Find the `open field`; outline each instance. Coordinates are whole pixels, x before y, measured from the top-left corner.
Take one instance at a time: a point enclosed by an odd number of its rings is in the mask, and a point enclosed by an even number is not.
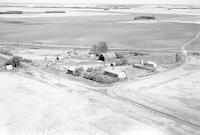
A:
[[[196,52],[194,51],[200,51],[200,37],[195,41],[191,44],[191,45],[187,47],[188,50]]]
[[[1,40],[13,42],[24,43],[34,43],[62,45],[79,46],[90,46],[98,41],[103,40],[108,42],[109,46],[114,47],[129,48],[140,49],[138,48],[153,49],[151,48],[161,49],[165,48],[170,49],[176,49],[180,48],[180,45],[190,39],[196,32],[200,30],[199,24],[181,23],[142,23],[134,24],[118,23],[119,21],[124,20],[132,20],[136,16],[143,14],[134,14],[126,13],[119,15],[92,16],[60,17],[49,17],[43,18],[39,17],[33,18],[12,18],[8,19],[4,18],[0,18],[0,36]],[[165,15],[153,14],[159,19],[173,18],[176,15]],[[184,18],[181,15],[177,17]]]
[[[198,61],[194,62],[191,61],[191,64],[175,70],[169,74],[168,72],[159,74],[149,78],[143,81],[135,83],[130,83],[120,88],[113,90],[113,93],[120,96],[127,98],[131,100],[135,100],[139,102],[140,103],[144,103],[147,105],[167,113],[185,120],[198,124],[200,124],[199,110],[199,106],[198,101],[200,97],[199,92],[199,81],[200,77],[199,70],[200,67]]]

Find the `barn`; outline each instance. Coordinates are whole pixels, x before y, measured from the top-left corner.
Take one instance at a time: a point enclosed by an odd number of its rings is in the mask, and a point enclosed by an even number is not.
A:
[[[103,61],[112,60],[116,60],[117,58],[115,52],[107,52],[105,53],[101,53],[98,58],[99,60]]]

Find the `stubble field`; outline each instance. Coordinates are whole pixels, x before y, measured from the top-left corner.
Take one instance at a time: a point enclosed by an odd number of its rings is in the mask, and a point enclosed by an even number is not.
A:
[[[193,37],[200,29],[199,24],[181,23],[135,23],[131,24],[123,23],[118,23],[119,21],[128,20],[132,20],[136,16],[143,15],[141,14],[133,14],[126,13],[122,14],[115,15],[95,16],[80,16],[72,17],[74,16],[66,17],[45,17],[23,18],[0,18],[0,28],[1,40],[6,41],[22,43],[32,43],[49,44],[79,46],[90,46],[95,43],[102,40],[108,42],[109,46],[114,47],[126,48],[141,49],[161,49],[165,48],[170,49],[176,49],[180,48],[182,44]],[[173,15],[163,15],[153,14],[159,19],[173,18]],[[177,17],[183,18],[183,16],[179,16]]]

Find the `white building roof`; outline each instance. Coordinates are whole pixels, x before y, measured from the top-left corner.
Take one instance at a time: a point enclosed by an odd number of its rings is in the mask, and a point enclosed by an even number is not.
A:
[[[152,65],[156,67],[158,65],[156,63],[151,61],[147,61],[146,63]]]
[[[67,67],[68,70],[74,71],[76,68],[77,67]]]
[[[6,65],[6,69],[8,70],[12,70],[13,68],[13,66],[11,65]]]

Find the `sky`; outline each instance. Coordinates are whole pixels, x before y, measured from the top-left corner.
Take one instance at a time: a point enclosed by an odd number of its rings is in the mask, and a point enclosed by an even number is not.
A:
[[[22,3],[20,2],[27,3],[85,3],[90,4],[91,2],[91,4],[95,3],[94,4],[98,3],[113,4],[187,4],[200,5],[200,0],[0,0],[0,2],[17,2]]]

